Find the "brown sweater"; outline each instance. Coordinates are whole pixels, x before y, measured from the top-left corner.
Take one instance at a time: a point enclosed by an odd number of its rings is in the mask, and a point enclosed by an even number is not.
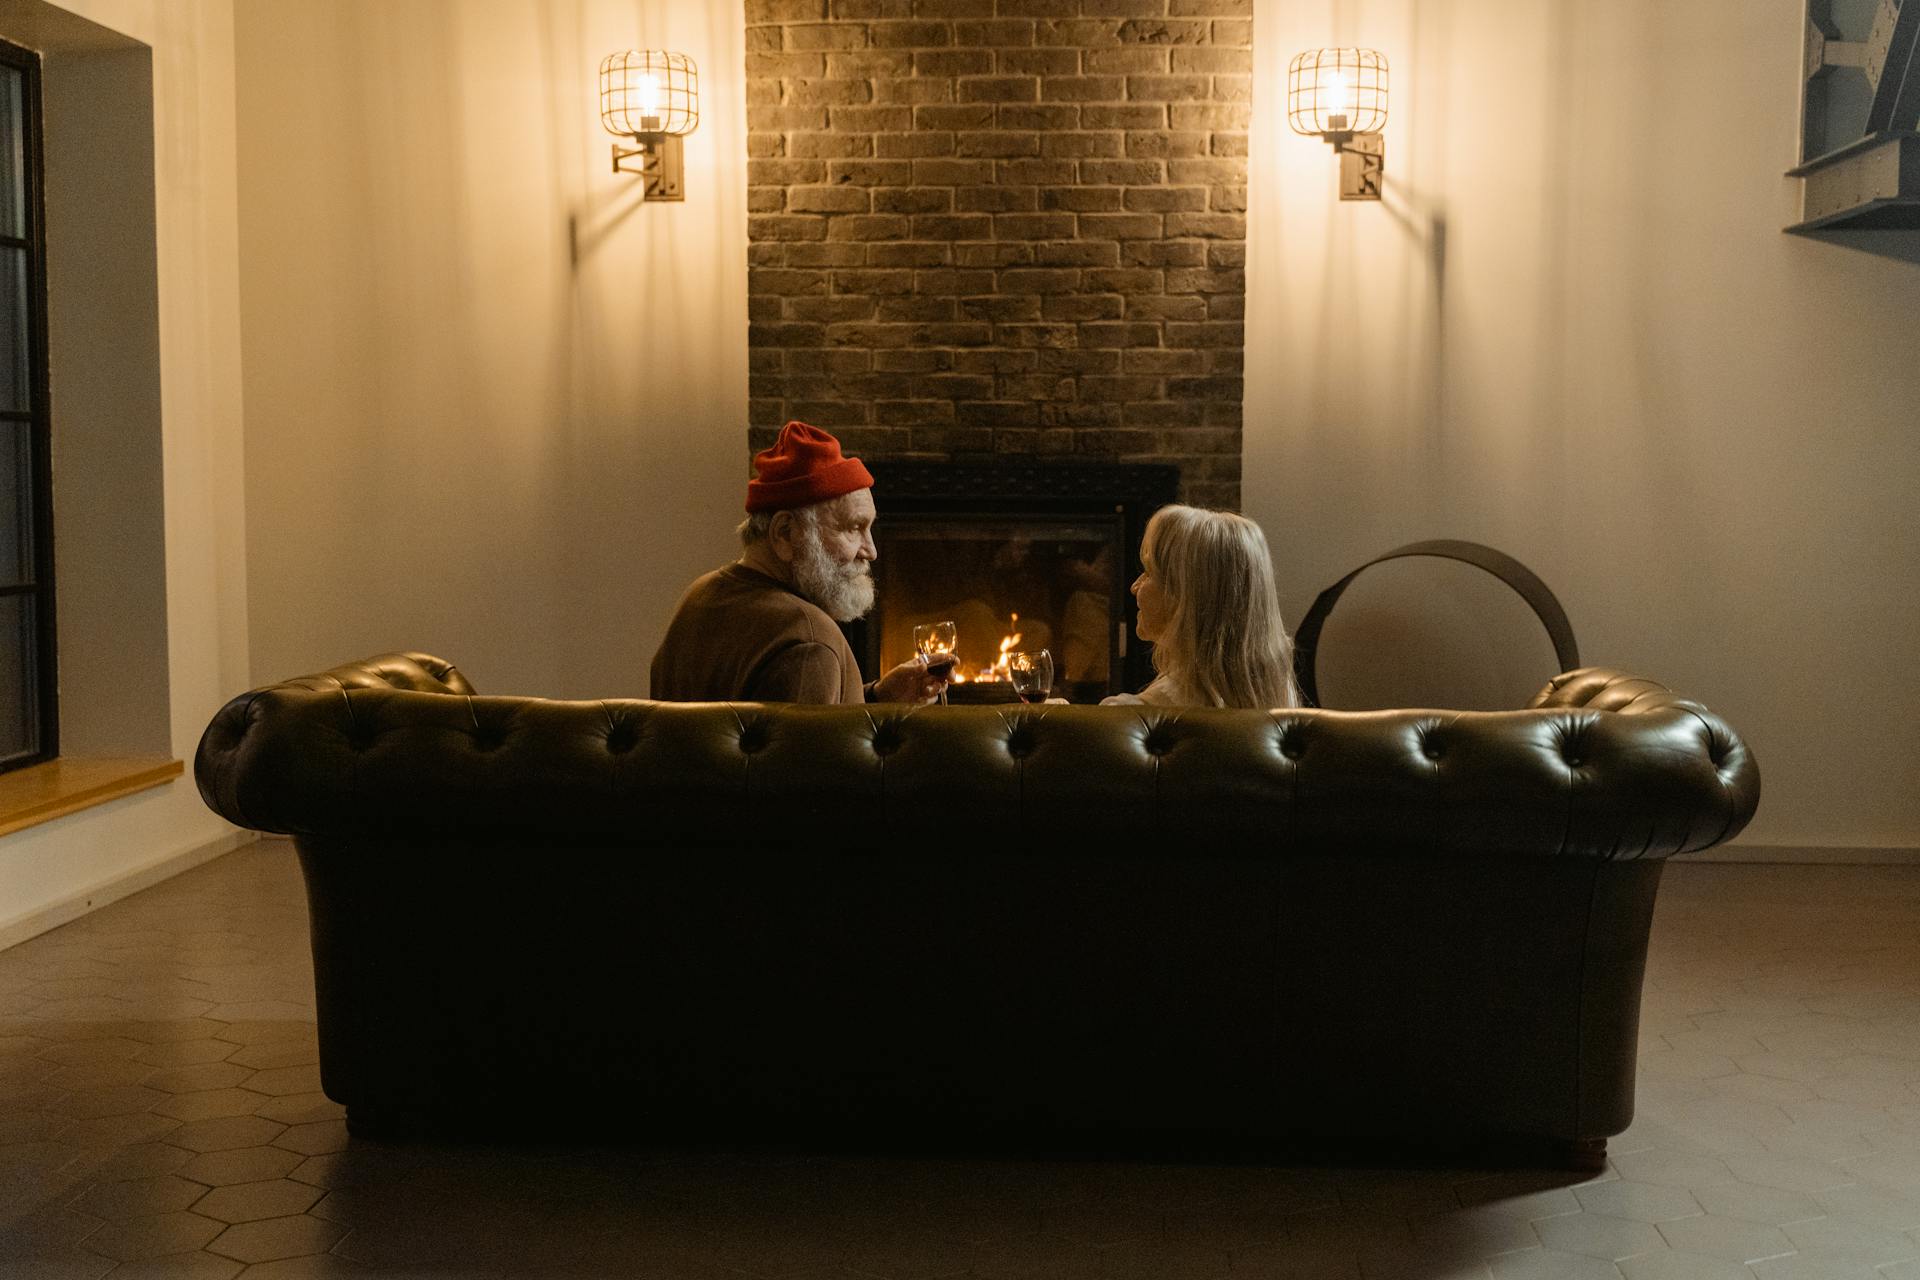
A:
[[[650,669],[651,698],[670,701],[770,701],[808,703],[863,703],[866,697],[856,659],[837,625],[823,611],[774,579],[737,562],[701,576],[684,593]]]

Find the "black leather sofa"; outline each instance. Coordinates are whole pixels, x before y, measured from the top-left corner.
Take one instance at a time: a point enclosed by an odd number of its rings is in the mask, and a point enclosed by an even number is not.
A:
[[[323,1083],[357,1132],[571,1133],[923,1143],[1118,1144],[1534,1135],[1588,1164],[1631,1119],[1641,971],[1663,858],[1728,840],[1755,811],[1758,770],[1739,738],[1712,713],[1652,682],[1592,668],[1560,675],[1523,711],[1242,711],[1075,707],[822,707],[480,697],[447,661],[392,653],[237,696],[209,724],[194,764],[202,795],[237,825],[293,835],[309,893]]]

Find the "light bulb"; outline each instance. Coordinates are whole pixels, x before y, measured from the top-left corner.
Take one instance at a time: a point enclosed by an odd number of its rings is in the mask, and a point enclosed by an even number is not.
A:
[[[637,79],[634,86],[644,131],[657,131],[660,126],[660,104],[661,92],[658,78],[652,74],[642,74]]]
[[[1327,82],[1327,94],[1328,100],[1326,126],[1331,131],[1345,131],[1348,127],[1348,92],[1345,75],[1338,71],[1334,71]]]

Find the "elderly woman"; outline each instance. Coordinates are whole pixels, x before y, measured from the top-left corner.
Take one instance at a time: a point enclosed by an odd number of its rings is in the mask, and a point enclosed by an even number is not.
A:
[[[1131,587],[1138,606],[1136,635],[1154,644],[1153,663],[1158,677],[1138,694],[1119,694],[1102,704],[1268,708],[1298,706],[1299,696],[1292,674],[1292,644],[1280,614],[1271,559],[1264,534],[1257,524],[1237,514],[1176,505],[1162,508],[1149,521],[1141,547],[1143,571]]]

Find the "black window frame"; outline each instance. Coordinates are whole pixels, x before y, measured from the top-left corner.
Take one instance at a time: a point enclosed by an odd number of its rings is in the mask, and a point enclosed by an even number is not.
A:
[[[41,60],[38,52],[0,39],[0,63],[22,75],[23,160],[25,237],[0,236],[0,245],[27,251],[28,379],[29,404],[25,411],[0,410],[0,422],[27,425],[32,455],[30,523],[33,551],[31,584],[0,583],[0,595],[28,595],[34,600],[37,750],[0,760],[0,773],[31,766],[59,757],[53,529],[52,434],[51,430],[46,273],[43,124]]]

